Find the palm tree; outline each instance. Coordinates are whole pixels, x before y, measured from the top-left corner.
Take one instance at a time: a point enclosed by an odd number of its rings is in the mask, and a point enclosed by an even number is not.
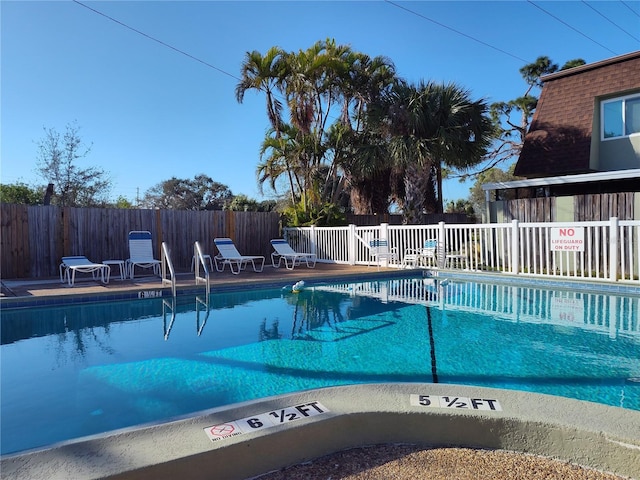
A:
[[[297,160],[302,155],[300,146],[297,142],[298,133],[297,129],[287,124],[283,124],[280,131],[272,129],[268,132],[262,143],[260,151],[260,157],[262,161],[258,166],[257,170],[258,182],[260,187],[268,180],[272,189],[277,192],[276,184],[277,180],[281,175],[286,174],[287,176],[292,204],[296,204],[299,198],[299,194],[303,191],[304,187],[297,173],[300,169]]]
[[[489,144],[492,126],[487,114],[487,106],[484,101],[471,101],[468,91],[454,84],[442,84],[420,82],[417,87],[403,82],[399,82],[387,98],[383,123],[390,133],[389,153],[397,167],[403,171],[403,196],[398,198],[398,202],[403,210],[405,223],[418,223],[423,211],[443,212],[442,179],[442,165],[461,170],[468,169],[480,162]]]
[[[270,123],[277,135],[280,130],[282,123],[282,112],[283,106],[276,96],[276,92],[280,90],[281,86],[283,67],[283,57],[284,53],[279,47],[271,47],[263,57],[260,52],[256,51],[246,53],[245,58],[241,66],[241,79],[235,90],[237,102],[241,103],[247,90],[253,89],[266,92],[267,115]]]
[[[369,122],[368,110],[375,107],[385,93],[389,91],[396,81],[395,68],[391,60],[380,56],[373,58],[361,53],[352,53],[346,59],[345,70],[338,79],[343,98],[343,103],[340,120],[344,131],[341,149],[333,142],[335,171],[340,166],[349,189],[353,211],[359,214],[384,213],[388,212],[391,191],[389,179],[391,169],[388,159],[387,142],[373,123]]]
[[[436,175],[437,201],[438,214],[443,212],[442,170],[444,166],[460,171],[466,171],[477,165],[483,160],[491,141],[494,130],[489,114],[489,107],[484,100],[471,101],[469,91],[455,84],[449,84],[435,85],[431,84],[433,104],[432,117],[435,121],[432,127],[437,132],[432,146],[434,165]]]

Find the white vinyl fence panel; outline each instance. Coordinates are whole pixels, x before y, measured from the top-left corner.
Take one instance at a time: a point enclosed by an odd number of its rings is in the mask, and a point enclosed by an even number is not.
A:
[[[581,222],[523,223],[514,220],[510,223],[496,224],[457,224],[449,225],[442,222],[432,225],[407,226],[382,224],[378,226],[314,227],[285,228],[285,236],[294,249],[303,252],[316,253],[319,262],[359,265],[375,265],[369,249],[369,242],[374,239],[385,239],[398,254],[397,267],[403,266],[402,261],[408,250],[422,248],[428,240],[437,241],[444,257],[437,266],[447,268],[462,268],[469,271],[500,272],[520,275],[601,281],[640,283],[640,220],[620,221],[614,217],[607,221]],[[572,250],[563,250],[551,242],[559,230],[576,232],[576,245],[580,247]]]

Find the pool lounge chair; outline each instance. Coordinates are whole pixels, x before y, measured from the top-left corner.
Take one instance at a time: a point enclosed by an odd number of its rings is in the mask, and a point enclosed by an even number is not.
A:
[[[69,256],[63,257],[59,267],[60,277],[62,283],[68,282],[69,286],[73,286],[75,282],[75,276],[77,272],[84,273],[91,273],[94,280],[100,279],[105,284],[109,283],[110,273],[110,267],[104,264],[92,262],[84,256]]]
[[[317,260],[316,255],[312,253],[304,253],[296,252],[288,243],[285,239],[272,239],[270,242],[275,251],[271,253],[272,264],[274,268],[279,268],[282,262],[284,262],[286,268],[292,270],[304,260],[308,268],[314,268]],[[278,260],[276,265],[276,259]]]
[[[397,261],[398,257],[397,252],[397,248],[389,246],[388,240],[384,239],[374,239],[369,242],[369,248],[370,254],[373,258],[377,265],[379,270],[381,264],[383,260],[385,261],[387,266],[389,265],[390,261]]]
[[[422,248],[416,249],[407,249],[403,257],[402,264],[403,268],[411,266],[414,267],[438,267],[442,266],[443,252],[443,247],[435,240],[431,239],[425,241]]]
[[[251,262],[254,272],[262,272],[264,266],[265,258],[264,256],[253,256],[241,255],[230,238],[215,238],[214,243],[220,253],[214,257],[214,262],[217,272],[223,272],[225,265],[228,265],[232,273],[238,275],[240,271],[245,269],[247,264]],[[256,261],[260,261],[260,266],[256,265]]]
[[[149,231],[131,231],[128,236],[129,240],[129,250],[130,258],[126,261],[128,277],[134,279],[135,267],[146,268],[153,268],[154,275],[160,275],[160,268],[161,262],[153,257],[152,236]]]

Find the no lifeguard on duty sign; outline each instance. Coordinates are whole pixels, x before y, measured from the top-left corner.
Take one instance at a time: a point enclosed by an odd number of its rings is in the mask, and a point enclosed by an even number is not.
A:
[[[568,251],[583,252],[585,249],[584,234],[584,227],[574,228],[564,228],[554,227],[550,229],[550,241],[551,251]]]

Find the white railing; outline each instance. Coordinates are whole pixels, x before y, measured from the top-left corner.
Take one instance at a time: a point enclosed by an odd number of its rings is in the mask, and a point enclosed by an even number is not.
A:
[[[304,252],[316,253],[319,262],[359,265],[375,265],[368,246],[370,240],[376,238],[388,240],[390,247],[396,248],[400,258],[397,263],[399,267],[407,250],[421,248],[427,240],[435,240],[443,246],[444,259],[440,266],[448,268],[455,267],[477,272],[500,272],[520,275],[617,282],[640,284],[640,220],[621,221],[614,217],[606,221],[579,222],[527,223],[514,222],[501,224],[444,224],[409,226],[395,226],[384,224],[378,226],[316,227],[285,228],[285,236],[294,249]],[[580,243],[575,250],[562,250],[563,246],[554,243],[559,231],[579,232]]]

